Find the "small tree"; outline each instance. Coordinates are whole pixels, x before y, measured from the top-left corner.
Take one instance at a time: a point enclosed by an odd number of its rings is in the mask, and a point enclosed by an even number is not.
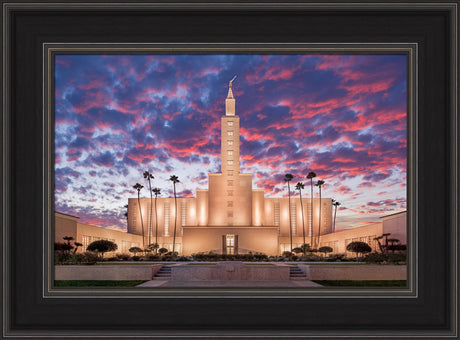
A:
[[[74,248],[73,247],[71,244],[67,243],[55,242],[54,245],[54,250],[56,251],[67,252]]]
[[[388,246],[387,249],[392,251],[394,254],[394,251],[405,251],[407,250],[407,246],[404,244],[392,244]]]
[[[328,246],[323,246],[319,248],[318,251],[324,253],[325,256],[327,256],[327,253],[333,252],[333,248],[332,248]]]
[[[299,248],[301,249],[303,254],[304,254],[305,257],[306,255],[306,253],[311,251],[311,248],[309,244],[304,244]]]
[[[153,243],[149,245],[148,244],[148,248],[151,252],[152,251],[156,254],[159,247],[159,244],[157,243]]]
[[[164,248],[160,248],[158,251],[160,255],[164,254],[168,252],[168,249]]]
[[[295,254],[302,253],[302,249],[299,247],[295,247],[297,248],[293,248],[292,252],[297,253]]]
[[[96,252],[101,254],[101,259],[103,259],[104,253],[114,251],[118,249],[118,245],[113,242],[108,240],[97,240],[88,245],[87,249],[85,250]]]
[[[64,236],[63,238],[66,242],[64,247],[62,248],[68,248],[66,249],[62,249],[66,252],[67,252],[73,249],[73,247],[70,242],[75,239],[71,236]]]
[[[78,242],[74,242],[75,247],[73,253],[75,254],[77,252],[78,248],[83,246],[83,244]]]
[[[127,250],[131,253],[135,254],[133,255],[135,256],[138,254],[136,253],[142,252],[142,249],[138,247],[132,247]]]
[[[62,238],[66,241],[67,241],[68,244],[70,244],[70,240],[71,241],[75,239],[71,236],[65,236]]]
[[[357,242],[352,242],[346,246],[347,251],[355,252],[357,261],[358,261],[358,254],[360,253],[364,254],[372,251],[371,247],[366,243],[365,242],[355,241]]]

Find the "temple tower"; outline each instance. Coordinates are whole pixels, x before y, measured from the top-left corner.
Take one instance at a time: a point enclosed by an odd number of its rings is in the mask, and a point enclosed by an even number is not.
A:
[[[240,119],[235,113],[235,100],[232,90],[232,83],[235,77],[229,82],[229,88],[227,97],[225,103],[225,114],[221,118],[221,173],[209,175],[208,224],[212,226],[248,226],[252,225],[252,174],[244,174],[240,173],[240,140],[239,129]]]
[[[221,171],[223,175],[231,177],[239,173],[239,117],[235,113],[235,98],[233,97],[232,86],[232,82],[230,82],[228,93],[226,100],[226,108],[225,115],[221,117]]]

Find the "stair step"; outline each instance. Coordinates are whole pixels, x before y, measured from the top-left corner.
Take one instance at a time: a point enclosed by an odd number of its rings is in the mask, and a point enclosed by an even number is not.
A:
[[[153,280],[170,280],[171,278],[171,267],[167,266],[163,266],[165,267],[161,267],[159,271],[154,275]]]
[[[296,267],[290,267],[290,280],[308,280],[306,275],[300,268]]]

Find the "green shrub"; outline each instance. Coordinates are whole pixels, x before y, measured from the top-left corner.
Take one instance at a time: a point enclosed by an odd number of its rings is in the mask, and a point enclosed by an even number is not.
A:
[[[406,254],[400,253],[402,254],[398,254],[378,253],[375,252],[368,254],[363,260],[368,263],[390,263],[394,264],[399,263],[404,263],[406,260]]]
[[[126,254],[117,254],[117,257],[119,261],[125,261],[129,260],[130,256]]]
[[[98,262],[98,257],[96,253],[90,252],[86,252],[82,254],[78,254],[83,256],[83,264],[91,265],[96,264],[97,260]]]
[[[333,262],[346,261],[346,257],[345,254],[334,254],[336,255],[331,255],[324,261],[329,262]]]
[[[268,261],[268,256],[266,254],[260,253],[255,253],[254,256],[255,260],[258,261]]]
[[[387,262],[388,260],[388,255],[384,253],[380,253],[374,252],[366,255],[363,259],[364,262],[369,263],[380,263]]]
[[[177,261],[190,261],[192,260],[188,257],[184,256],[180,256],[175,259]]]
[[[139,261],[141,259],[140,256],[133,256],[131,259],[134,261]]]
[[[391,263],[395,264],[400,263],[405,263],[407,257],[405,253],[396,253],[394,254],[388,254],[388,262]]]
[[[255,254],[251,253],[245,254],[216,254],[211,252],[207,253],[204,253],[196,253],[191,255],[191,257],[185,257],[187,260],[204,261],[268,261],[269,257],[265,254],[257,252]],[[276,257],[271,257],[271,259],[276,259]]]
[[[97,261],[97,255],[90,253],[77,254],[71,253],[67,253],[55,252],[55,264],[66,265],[92,264],[95,264]]]

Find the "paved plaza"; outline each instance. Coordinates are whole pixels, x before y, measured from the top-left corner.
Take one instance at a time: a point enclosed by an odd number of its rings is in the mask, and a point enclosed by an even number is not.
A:
[[[309,280],[284,280],[280,281],[242,280],[214,280],[192,281],[161,280],[150,280],[135,287],[272,287],[276,288],[281,287],[322,287],[321,285]]]

